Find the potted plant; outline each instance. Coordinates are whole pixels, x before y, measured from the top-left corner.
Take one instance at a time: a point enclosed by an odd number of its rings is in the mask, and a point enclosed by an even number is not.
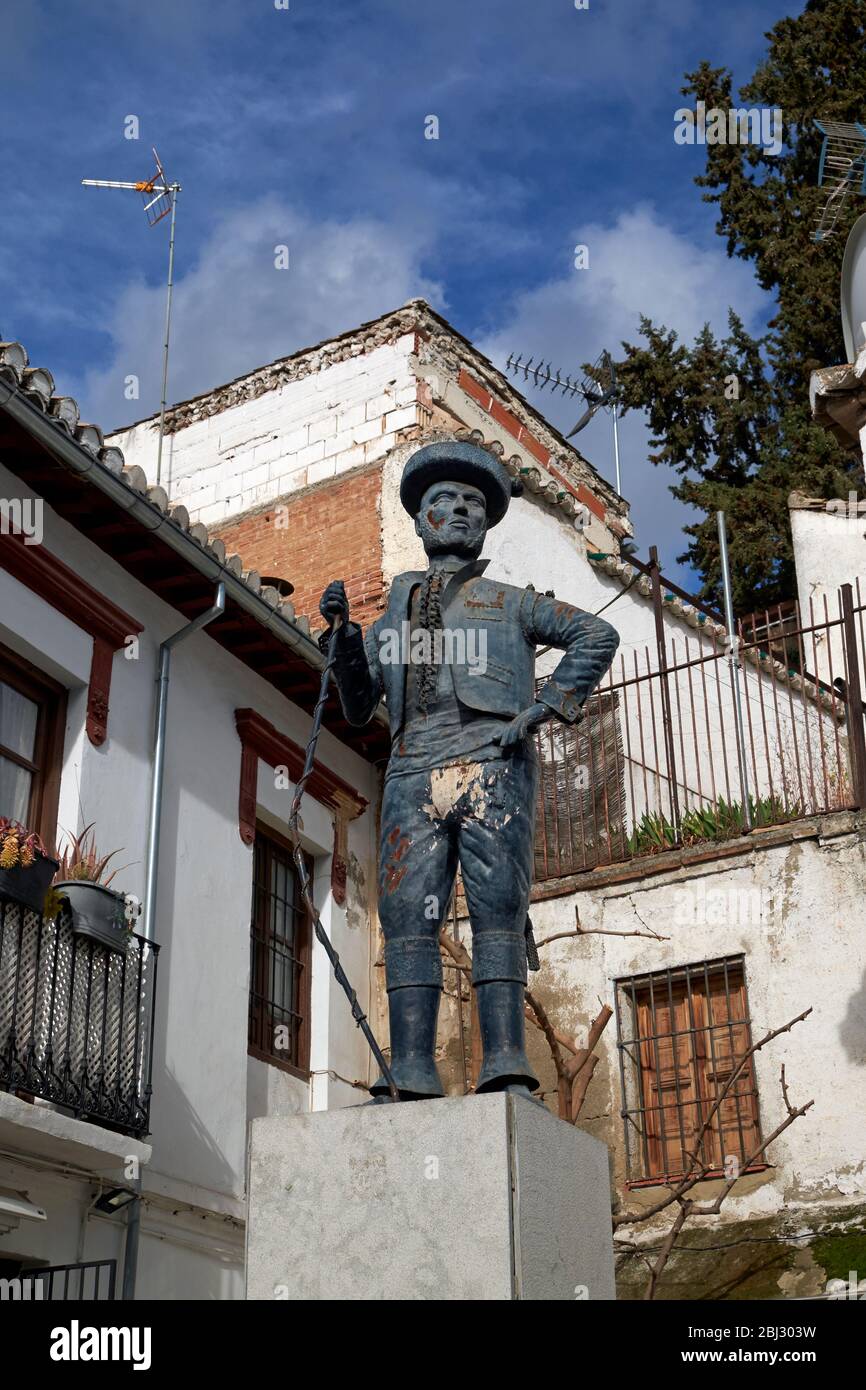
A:
[[[58,867],[58,861],[50,856],[39,836],[15,821],[0,816],[0,898],[4,897],[41,913],[47,890]]]
[[[101,856],[96,847],[92,822],[77,836],[68,835],[68,843],[64,849],[51,891],[59,899],[68,901],[72,919],[72,929],[75,934],[89,937],[116,951],[124,951],[129,939],[125,895],[116,891],[109,886],[117,871],[106,872],[107,864],[119,850]]]

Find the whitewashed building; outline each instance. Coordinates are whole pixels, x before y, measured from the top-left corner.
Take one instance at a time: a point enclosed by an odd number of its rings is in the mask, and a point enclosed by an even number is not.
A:
[[[496,451],[526,488],[485,544],[490,577],[543,589],[613,621],[622,638],[615,664],[576,732],[552,726],[538,736],[543,766],[532,912],[537,939],[584,930],[545,946],[532,987],[561,1030],[582,1036],[602,1000],[614,1009],[579,1121],[610,1145],[612,1202],[620,1209],[657,1200],[663,1181],[681,1170],[690,1136],[751,1040],[812,1009],[772,1050],[757,1052],[706,1141],[709,1192],[731,1158],[748,1167],[719,1217],[731,1254],[720,1261],[717,1232],[704,1232],[670,1268],[671,1295],[770,1296],[819,1291],[831,1271],[827,1249],[863,1224],[864,1131],[858,1108],[863,1060],[863,717],[793,629],[744,629],[742,750],[755,827],[745,835],[729,637],[717,616],[620,548],[631,532],[627,503],[470,343],[420,300],[172,408],[158,483],[155,420],[141,421],[103,441],[8,354],[0,459],[9,496],[45,498],[45,547],[140,625],[137,660],[114,655],[108,737],[100,747],[87,740],[84,683],[94,638],[79,633],[78,666],[65,653],[62,622],[13,575],[15,610],[3,605],[0,641],[71,691],[59,805],[60,825],[87,823],[103,798],[112,841],[135,861],[122,886],[143,895],[155,672],[160,641],[212,604],[216,583],[226,583],[226,612],[179,647],[172,663],[162,847],[153,937],[160,944],[148,1163],[143,1164],[139,1291],[234,1298],[242,1291],[243,1156],[247,1118],[273,1110],[353,1104],[371,1063],[315,947],[299,1066],[256,1045],[255,966],[250,964],[251,837],[278,863],[293,774],[318,683],[317,599],[329,578],[345,578],[354,616],[365,625],[381,613],[390,579],[421,561],[420,543],[398,502],[399,473],[410,452],[428,438],[467,433]],[[323,769],[304,819],[323,919],[385,1038],[382,975],[373,895],[378,774],[389,749],[384,721],[350,731],[332,705],[319,754]],[[48,1243],[50,1224],[22,1218],[0,1246],[60,1265],[79,1255],[122,1259],[122,1218],[85,1213],[94,1182],[79,1174],[60,1242]],[[452,1092],[472,1088],[471,1009],[451,985],[440,1028],[440,1064]],[[814,1095],[815,1107],[754,1163],[747,1160],[785,1112],[777,1077],[782,1059],[797,1102]],[[74,1182],[52,1171],[25,1185],[18,1169],[0,1182],[38,1202],[50,1183]],[[543,1038],[532,1033],[531,1050],[555,1106],[555,1078]],[[17,1132],[30,1142],[39,1105],[0,1095],[27,1108]],[[620,1272],[626,1297],[641,1272],[625,1257]],[[50,1125],[96,1126],[51,1112]],[[634,1230],[635,1240],[657,1240],[659,1228]],[[539,674],[556,659],[540,652]]]
[[[361,1097],[351,1082],[368,1079],[365,1048],[300,904],[284,835],[289,803],[303,757],[323,659],[276,589],[264,588],[198,526],[103,444],[98,429],[78,422],[74,401],[53,396],[49,373],[25,370],[22,351],[8,344],[0,349],[0,496],[32,503],[39,536],[3,527],[0,544],[0,811],[40,830],[47,844],[92,822],[100,852],[117,851],[115,888],[144,899],[153,775],[156,680],[161,644],[211,607],[222,583],[224,610],[173,650],[167,699],[160,851],[151,943],[143,942],[140,921],[124,952],[116,953],[3,901],[0,942],[0,1278],[25,1277],[25,1295],[44,1293],[46,1277],[27,1284],[28,1270],[58,1269],[53,1290],[118,1295],[135,1273],[138,1298],[242,1297],[246,1134],[250,1117],[350,1103]],[[359,741],[334,708],[329,711],[303,813],[303,833],[322,919],[364,1001],[369,977],[369,908],[376,784],[369,757],[376,731]],[[127,1232],[139,1182],[141,1198],[137,1259]]]

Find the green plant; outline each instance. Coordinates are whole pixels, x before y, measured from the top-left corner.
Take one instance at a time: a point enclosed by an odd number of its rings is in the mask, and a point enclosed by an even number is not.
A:
[[[97,849],[93,833],[93,822],[78,835],[74,836],[67,832],[68,842],[62,853],[58,870],[55,876],[55,883],[73,880],[89,882],[107,887],[111,882],[119,870],[115,869],[105,876],[105,871],[110,859],[122,851],[116,850],[102,856]]]
[[[685,809],[680,818],[680,845],[687,846],[703,842],[730,838],[743,832],[745,827],[742,802],[729,802],[721,796],[709,806]],[[631,856],[659,853],[676,846],[678,842],[674,823],[662,814],[645,812],[628,841],[628,849]],[[783,823],[800,817],[803,813],[799,802],[789,807],[777,796],[770,795],[756,799],[749,795],[752,828],[756,828]]]
[[[25,868],[33,864],[38,855],[48,856],[48,852],[38,834],[20,824],[5,817],[0,817],[0,869]]]

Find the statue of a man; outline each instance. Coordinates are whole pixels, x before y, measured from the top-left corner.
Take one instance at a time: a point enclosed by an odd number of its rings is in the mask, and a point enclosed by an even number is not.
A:
[[[539,1086],[525,1053],[524,993],[527,976],[525,928],[533,862],[533,836],[538,770],[532,731],[551,716],[571,724],[612,661],[619,639],[611,625],[566,603],[484,577],[488,562],[478,559],[488,529],[501,521],[517,488],[495,454],[468,442],[447,440],[418,449],[406,463],[399,494],[429,557],[427,571],[401,573],[392,583],[387,611],[365,633],[352,622],[342,580],[329,584],[319,606],[329,624],[340,616],[334,671],[347,721],[358,726],[367,723],[384,694],[393,740],[383,791],[378,886],[390,1017],[391,1069],[402,1099],[427,1099],[444,1095],[434,1056],[442,977],[439,934],[460,866],[472,929],[472,975],[484,1052],[477,1091],[515,1090],[527,1095]],[[565,655],[535,698],[535,645],[560,647]],[[388,1095],[381,1077],[371,1088],[374,1097]]]

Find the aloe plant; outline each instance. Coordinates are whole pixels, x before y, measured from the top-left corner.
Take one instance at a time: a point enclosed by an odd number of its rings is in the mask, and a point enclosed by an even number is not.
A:
[[[55,877],[55,882],[75,880],[95,883],[107,887],[119,870],[115,869],[106,876],[105,870],[111,858],[121,851],[115,850],[101,856],[96,847],[93,831],[94,823],[90,823],[79,835],[75,836],[66,831],[68,842],[61,855],[59,868]]]
[[[727,802],[723,796],[709,806],[689,808],[684,811],[680,819],[680,844],[687,846],[697,843],[730,838],[743,832],[745,827],[742,802]],[[678,844],[675,826],[664,814],[645,812],[628,840],[629,855],[655,854],[674,847]],[[803,814],[799,802],[789,808],[775,794],[756,799],[749,795],[752,827],[763,827],[796,819]]]

